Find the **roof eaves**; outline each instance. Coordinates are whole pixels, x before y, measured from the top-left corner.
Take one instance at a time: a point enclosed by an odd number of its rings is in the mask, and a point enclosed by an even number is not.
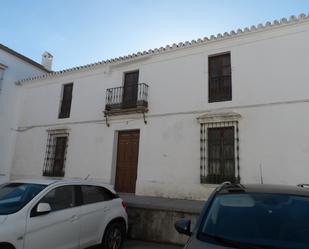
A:
[[[11,49],[7,47],[2,44],[0,44],[0,49],[1,49],[10,54],[30,64],[48,73],[52,72],[48,70],[45,67],[31,59]]]
[[[113,64],[134,61],[143,57],[148,57],[152,55],[155,55],[186,48],[191,48],[193,47],[224,40],[249,34],[269,30],[279,28],[284,26],[307,22],[309,21],[309,15],[303,14],[303,13],[297,16],[291,15],[289,19],[285,18],[271,22],[269,21],[264,24],[252,25],[249,29],[249,27],[242,29],[233,30],[222,34],[212,35],[208,38],[207,36],[202,39],[193,40],[191,41],[181,42],[177,44],[167,45],[164,47],[157,48],[146,51],[130,54],[126,56],[122,56],[115,58],[84,65],[49,73],[40,76],[32,77],[20,80],[15,83],[20,85],[26,82],[43,79],[50,78],[72,72],[76,71],[83,70],[91,69],[97,66],[104,65],[111,65]]]

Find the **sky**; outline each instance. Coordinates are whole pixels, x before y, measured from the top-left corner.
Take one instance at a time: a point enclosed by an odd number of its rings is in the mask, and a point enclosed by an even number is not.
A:
[[[14,50],[36,61],[41,63],[41,55],[45,50],[54,55],[53,70],[59,70],[125,55],[136,52],[155,48],[171,44],[204,37],[270,21],[302,13],[309,14],[309,0],[161,0],[1,0],[0,11],[0,42]]]

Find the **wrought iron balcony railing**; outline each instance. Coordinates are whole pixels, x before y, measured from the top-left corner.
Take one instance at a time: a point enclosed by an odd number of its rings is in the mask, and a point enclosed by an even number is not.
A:
[[[144,83],[136,84],[127,86],[121,87],[110,88],[106,90],[106,97],[105,114],[109,115],[110,114],[121,113],[131,111],[137,111],[146,112],[148,109],[148,85]]]

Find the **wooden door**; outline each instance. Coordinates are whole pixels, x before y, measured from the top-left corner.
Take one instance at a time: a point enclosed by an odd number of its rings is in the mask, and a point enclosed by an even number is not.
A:
[[[138,85],[139,71],[134,71],[136,72],[125,73],[124,83],[123,102],[123,107],[125,108],[129,108],[136,107],[137,101],[138,89]]]
[[[137,178],[138,153],[139,149],[139,130],[132,131],[123,131],[119,132],[118,137],[117,163],[116,170],[115,188],[117,192],[135,193],[136,182]]]

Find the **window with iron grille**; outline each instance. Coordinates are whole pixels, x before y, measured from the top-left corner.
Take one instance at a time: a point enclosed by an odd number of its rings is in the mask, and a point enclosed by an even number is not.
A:
[[[222,55],[211,56],[208,58],[209,76],[208,74],[209,80],[209,103],[214,102],[227,101],[232,100],[232,93],[231,70],[231,58],[230,53],[220,54]]]
[[[45,159],[43,172],[43,176],[63,177],[65,174],[65,167],[66,155],[68,143],[68,136],[69,134],[64,130],[62,131],[50,131],[48,135],[48,139],[47,143]]]
[[[70,117],[71,105],[72,99],[73,83],[71,83],[63,85],[62,93],[62,97],[61,102],[59,114],[58,118],[60,119],[64,118],[68,118]]]
[[[201,124],[201,183],[219,184],[225,181],[238,182],[240,181],[239,170],[239,152],[238,125],[238,121],[231,121],[229,122],[223,122],[205,123]]]

